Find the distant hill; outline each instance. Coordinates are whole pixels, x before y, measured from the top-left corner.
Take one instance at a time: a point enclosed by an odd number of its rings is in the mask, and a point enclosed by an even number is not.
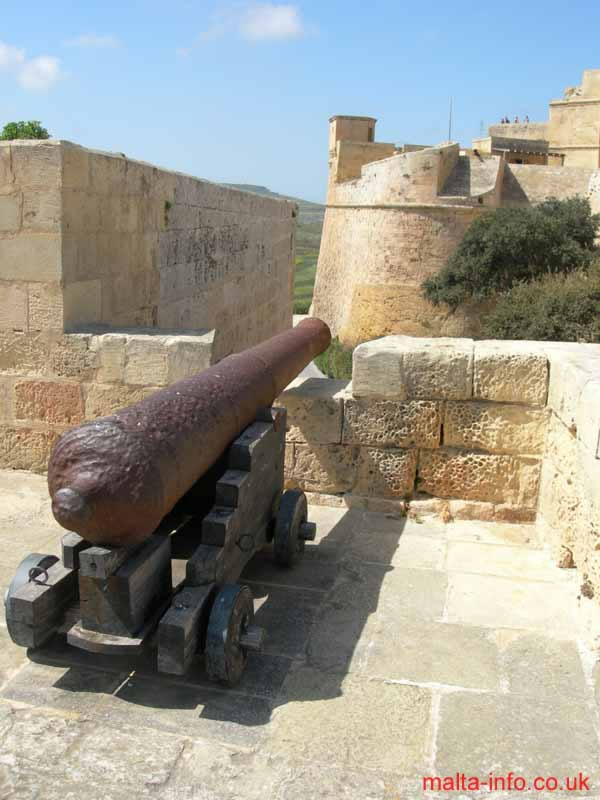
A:
[[[316,270],[324,220],[325,206],[293,197],[286,196],[270,191],[267,187],[243,184],[223,184],[230,187],[266,196],[288,200],[297,204],[299,210],[296,241],[296,260],[294,290],[294,313],[307,313],[312,299]]]
[[[325,210],[325,206],[294,197],[285,196],[274,192],[263,186],[243,184],[224,184],[230,187],[262,195],[291,201],[297,204],[299,211],[297,235],[297,246],[299,251],[306,249],[319,250]]]

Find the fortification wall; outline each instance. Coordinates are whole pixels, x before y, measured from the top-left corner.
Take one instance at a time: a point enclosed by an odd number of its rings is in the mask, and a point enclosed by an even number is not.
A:
[[[571,167],[560,167],[510,164],[506,165],[502,190],[501,206],[515,206],[536,204],[550,197],[566,198],[577,195],[589,198],[594,212],[600,211],[600,170]]]
[[[549,135],[549,127],[547,122],[532,122],[528,123],[497,124],[490,126],[488,130],[490,136],[537,140],[547,140]]]
[[[38,142],[0,143],[0,467],[44,470],[54,440],[67,427],[108,413],[142,398],[147,393],[200,370],[233,351],[240,350],[291,326],[295,205],[226,188],[111,154],[96,153],[66,142]]]
[[[600,345],[585,345],[455,339],[415,339],[393,336],[362,344],[355,350],[352,383],[319,379],[300,379],[276,401],[288,408],[286,483],[311,493],[312,502],[412,515],[440,514],[447,523],[456,519],[537,522],[537,534],[561,566],[578,568],[579,604],[592,644],[600,645]]]
[[[436,201],[438,195],[457,162],[459,155],[459,147],[457,143],[444,146],[394,155],[362,166],[360,178],[330,185],[328,201],[329,205],[392,205],[404,203],[431,203]]]
[[[360,177],[362,167],[366,164],[387,158],[396,152],[396,145],[383,143],[344,141],[338,141],[330,174],[330,180],[338,182],[345,181]]]
[[[394,207],[327,208],[313,300],[313,315],[325,320],[342,341],[350,345],[379,336],[401,331],[410,335],[463,335],[474,331],[478,316],[471,307],[452,314],[444,307],[434,307],[422,298],[421,283],[426,277],[438,271],[458,245],[472,221],[483,211],[479,208],[435,205],[401,205]]]
[[[164,329],[215,330],[214,359],[255,343],[291,325],[295,211],[294,204],[231,189],[112,154],[98,153],[63,141],[0,143],[0,307],[7,318],[0,320],[3,329],[27,331],[71,331],[94,325],[109,329],[138,326]]]

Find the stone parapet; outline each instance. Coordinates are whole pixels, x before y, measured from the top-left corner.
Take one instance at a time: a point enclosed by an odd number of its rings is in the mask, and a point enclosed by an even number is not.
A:
[[[214,331],[198,336],[180,335],[175,332],[160,334],[127,332],[117,333],[46,334],[0,333],[0,467],[44,471],[54,442],[63,431],[76,424],[110,414],[181,378],[195,374],[212,364]]]
[[[426,496],[440,500],[493,506],[485,511],[486,518],[530,519],[535,515],[548,415],[545,405],[548,390],[549,358],[536,343],[475,342],[470,339],[419,339],[403,336],[392,336],[361,344],[354,352],[352,383],[347,386],[332,381],[313,379],[297,381],[280,398],[288,410],[288,484],[314,492],[343,495],[349,503],[361,498],[372,508],[373,502],[396,503]]]
[[[390,336],[360,345],[354,352],[352,384],[315,379],[297,381],[281,398],[288,410],[287,485],[310,491],[311,501],[416,516],[435,514],[446,520],[467,519],[537,523],[541,537],[561,567],[577,567],[580,574],[582,614],[585,619],[600,616],[600,424],[600,345],[534,342],[475,341],[468,339],[418,339],[402,336]],[[600,634],[595,633],[596,645],[600,648]]]

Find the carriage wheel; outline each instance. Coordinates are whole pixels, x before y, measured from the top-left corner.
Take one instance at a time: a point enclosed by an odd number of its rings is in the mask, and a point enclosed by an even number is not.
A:
[[[240,680],[246,664],[248,650],[261,650],[264,630],[253,625],[254,613],[252,593],[248,587],[234,584],[226,585],[219,591],[211,611],[207,629],[205,652],[205,663],[207,672],[210,679],[232,686]]]
[[[307,501],[304,492],[297,490],[289,490],[283,493],[275,525],[274,540],[273,544],[275,561],[281,566],[292,567],[303,554],[306,540],[314,540],[316,533],[316,526],[307,522]]]

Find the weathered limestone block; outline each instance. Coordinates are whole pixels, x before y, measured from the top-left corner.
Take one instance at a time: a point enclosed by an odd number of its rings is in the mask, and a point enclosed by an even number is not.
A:
[[[469,339],[415,339],[405,336],[390,336],[360,345],[355,349],[353,359],[353,396],[358,397],[387,397],[400,400],[411,399],[468,399],[472,397],[473,341]]]
[[[407,498],[414,490],[418,451],[414,449],[381,449],[361,447],[357,481],[355,489],[358,494],[388,498]]]
[[[291,469],[286,475],[286,487],[291,488],[300,488],[309,491],[316,491],[333,494],[350,491],[355,484],[357,467],[359,456],[359,447],[336,445],[315,445],[298,443],[288,445],[288,449],[293,448],[294,454]]]
[[[287,422],[286,441],[291,442],[307,442],[315,444],[340,444],[342,440],[342,426],[344,395],[349,382],[342,380],[326,380],[319,378],[298,378],[276,399],[275,404],[287,408]]]
[[[492,453],[539,454],[543,453],[546,430],[547,415],[545,410],[522,405],[476,402],[461,402],[449,401],[446,406],[444,421],[444,445],[472,449],[482,449]]]
[[[45,431],[33,430],[27,427],[4,426],[0,428],[0,467],[7,469],[31,470],[37,472],[42,472],[46,470],[49,457],[53,446],[59,434],[53,431]]]
[[[435,401],[413,400],[402,402],[387,400],[367,400],[348,398],[344,404],[343,443],[407,448],[416,447],[434,448],[440,446],[441,428],[441,404]]]
[[[27,284],[28,300],[28,331],[63,331],[63,293],[60,283],[55,282]]]
[[[212,351],[215,331],[211,331],[206,334],[195,336],[177,336],[171,337],[166,341],[168,381],[169,385],[178,380],[192,376],[209,367],[212,362]]]
[[[548,421],[546,442],[544,454],[544,461],[549,463],[556,469],[560,470],[564,476],[571,480],[575,479],[578,469],[578,441],[576,437],[555,413],[551,412]]]
[[[13,192],[12,194],[0,195],[0,232],[16,232],[20,229],[21,225],[22,196],[20,192]]]
[[[63,142],[63,173],[62,177],[63,187],[69,189],[73,188],[82,191],[88,189],[90,174],[90,164],[89,153],[85,148],[71,143]]]
[[[11,158],[11,144],[7,141],[2,141],[0,144],[0,189],[5,191],[10,189],[14,183],[14,176],[12,171]]]
[[[84,388],[85,400],[85,419],[93,419],[112,414],[125,407],[138,402],[154,392],[158,391],[158,387],[133,387],[122,385],[93,383]]]
[[[60,234],[53,234],[21,233],[18,235],[0,239],[0,280],[13,281],[58,281],[61,277],[62,251]]]
[[[80,383],[36,380],[18,381],[15,385],[15,417],[20,420],[30,420],[50,423],[73,424],[83,421],[84,413],[81,387]]]
[[[91,325],[102,321],[102,296],[103,282],[99,279],[74,282],[66,285],[64,291],[64,323],[65,329],[73,329],[78,326]]]
[[[45,370],[49,361],[50,345],[50,338],[44,334],[13,331],[0,331],[0,371],[23,375],[30,374],[42,374]]]
[[[111,383],[122,383],[124,379],[125,353],[127,338],[126,334],[112,333],[105,334],[93,337],[90,347],[97,355],[97,368],[96,379],[100,384]]]
[[[49,366],[50,374],[60,377],[67,377],[76,378],[81,381],[88,380],[94,375],[97,364],[97,354],[92,345],[93,337],[89,334],[64,334],[57,338],[51,345]]]
[[[14,330],[27,331],[27,294],[25,284],[7,283],[0,282],[0,330],[5,330],[12,331]]]
[[[22,187],[42,191],[60,187],[62,176],[62,143],[57,141],[49,141],[43,142],[30,140],[21,140],[13,142],[11,147],[12,167],[15,182]]]
[[[417,488],[422,492],[439,497],[486,501],[494,503],[505,503],[534,508],[537,502],[540,467],[540,462],[532,458],[522,458],[506,455],[479,453],[442,448],[437,450],[420,450],[419,456]]]
[[[547,543],[553,558],[559,566],[570,567],[575,565],[575,545],[580,525],[580,497],[574,477],[566,477],[549,459],[542,462],[538,511],[538,524],[542,540]]]
[[[22,213],[22,224],[23,230],[52,233],[61,230],[62,204],[62,198],[60,189],[56,188],[44,190],[39,189],[27,189],[23,192]]]
[[[474,398],[503,402],[522,403],[541,406],[545,405],[547,395],[549,370],[548,359],[538,343],[493,341],[476,341],[474,353]]]
[[[14,386],[15,378],[12,376],[8,376],[0,374],[0,423],[12,422],[14,419]]]
[[[548,399],[548,407],[552,409],[568,428],[576,433],[579,427],[578,410],[586,385],[600,376],[600,356],[587,355],[582,352],[573,349],[576,345],[566,346],[550,351],[550,373]]]
[[[168,374],[167,350],[165,344],[164,337],[155,337],[142,335],[128,336],[126,347],[126,360],[124,370],[124,381],[130,385],[147,385],[162,386],[167,383]]]

